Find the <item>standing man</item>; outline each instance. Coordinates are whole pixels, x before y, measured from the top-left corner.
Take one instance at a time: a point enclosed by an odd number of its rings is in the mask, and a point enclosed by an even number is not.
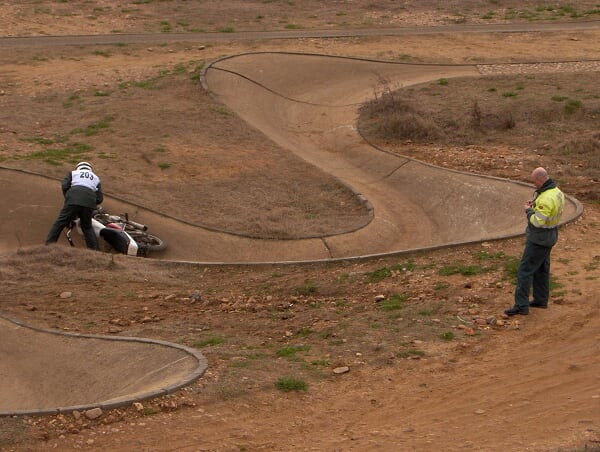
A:
[[[545,168],[539,167],[531,173],[531,179],[536,188],[534,200],[526,203],[524,207],[527,218],[526,243],[517,273],[517,283],[515,291],[515,303],[513,307],[504,311],[509,316],[518,315],[527,315],[530,307],[547,309],[549,294],[550,270],[550,256],[552,248],[558,240],[558,226],[563,212],[565,201],[564,195],[549,176]],[[529,302],[530,289],[533,284],[533,301]]]
[[[66,227],[76,218],[80,218],[80,225],[85,238],[86,246],[90,249],[98,250],[99,248],[96,236],[91,223],[93,212],[97,205],[103,201],[103,195],[99,178],[93,171],[92,165],[87,162],[81,162],[76,165],[76,169],[67,174],[61,184],[63,195],[65,199],[64,204],[46,239],[45,245],[57,242],[61,232]]]

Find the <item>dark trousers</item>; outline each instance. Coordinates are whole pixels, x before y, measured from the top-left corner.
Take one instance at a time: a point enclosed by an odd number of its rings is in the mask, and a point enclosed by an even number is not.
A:
[[[94,209],[87,207],[75,205],[67,205],[65,204],[61,210],[56,220],[50,230],[46,239],[46,245],[57,242],[62,231],[65,227],[69,226],[71,222],[78,218],[80,219],[80,226],[83,232],[87,248],[98,250],[99,248],[97,240],[91,222]]]
[[[533,286],[533,301],[542,304],[547,304],[549,296],[550,270],[550,259],[551,247],[546,247],[538,245],[527,240],[517,273],[517,283],[515,291],[515,306],[525,308],[529,308],[529,296],[531,287]]]

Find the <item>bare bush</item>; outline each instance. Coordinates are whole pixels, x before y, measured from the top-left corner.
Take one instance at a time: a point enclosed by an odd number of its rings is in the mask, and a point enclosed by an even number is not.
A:
[[[511,111],[506,109],[495,112],[488,112],[490,113],[483,112],[478,102],[476,100],[473,104],[470,115],[471,117],[471,127],[478,130],[483,131],[487,129],[494,130],[508,130],[513,128],[516,126],[516,122]]]
[[[431,115],[419,110],[410,102],[402,98],[398,91],[385,91],[380,95],[376,96],[374,100],[363,105],[360,111],[363,127],[369,133],[381,138],[388,138],[402,140],[415,140],[422,141],[440,138],[441,132]]]
[[[585,135],[576,137],[561,143],[557,146],[557,150],[561,155],[569,157],[574,157],[584,162],[576,173],[582,173],[588,176],[597,178],[600,174],[600,132],[596,132]],[[574,170],[569,167],[568,171],[572,173]]]

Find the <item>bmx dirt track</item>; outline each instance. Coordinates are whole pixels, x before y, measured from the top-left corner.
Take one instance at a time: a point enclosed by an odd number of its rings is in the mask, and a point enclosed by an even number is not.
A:
[[[136,212],[140,221],[147,223],[169,243],[169,249],[161,258],[176,260],[210,262],[244,262],[322,260],[354,257],[510,236],[522,233],[521,210],[508,207],[499,214],[490,215],[489,205],[518,206],[531,195],[531,187],[508,181],[443,170],[373,148],[361,138],[353,123],[357,105],[372,94],[374,85],[380,77],[405,85],[443,77],[478,75],[477,66],[440,66],[394,65],[373,61],[333,58],[323,56],[265,53],[242,55],[217,61],[206,72],[206,85],[217,97],[243,118],[282,146],[331,173],[350,186],[373,206],[373,220],[363,229],[339,236],[298,241],[264,241],[206,230],[139,208]],[[60,202],[56,181],[20,172],[2,170],[1,175],[3,202],[10,201],[5,207],[11,213],[9,222],[3,222],[0,252],[5,253],[42,242]],[[441,207],[437,200],[450,193],[456,207],[448,218],[435,215]],[[557,356],[571,354],[572,359],[589,360],[588,351],[580,350],[576,357],[566,343],[552,352]],[[445,411],[439,408],[444,402],[436,398],[419,402],[420,408],[431,410],[443,418]],[[571,200],[566,218],[573,219],[580,213],[578,202]],[[121,201],[109,199],[106,204],[108,208],[132,207]],[[482,387],[493,382],[496,376],[481,376],[476,386]],[[524,362],[536,362],[535,349],[522,354]],[[35,199],[39,218],[32,220],[30,216],[31,199]],[[515,382],[506,389],[518,394],[521,382]],[[433,181],[444,179],[444,186],[435,191]],[[568,394],[567,387],[557,388],[558,395]],[[413,402],[393,399],[390,405]],[[462,393],[466,401],[469,397],[470,388]],[[581,389],[592,393],[594,387]],[[426,426],[415,424],[416,429]]]
[[[264,240],[195,227],[185,218],[176,219],[110,199],[104,205],[110,211],[127,211],[135,213],[136,221],[149,224],[168,244],[168,249],[157,257],[162,259],[211,263],[284,262],[355,258],[514,236],[522,233],[520,203],[531,196],[533,188],[521,183],[443,169],[377,149],[364,140],[356,128],[356,111],[359,105],[369,99],[383,79],[392,86],[407,86],[435,79],[480,76],[476,65],[411,65],[317,55],[274,53],[255,53],[222,59],[210,65],[205,72],[204,86],[233,111],[282,147],[337,178],[350,187],[372,211],[372,220],[365,226],[349,233],[301,240]],[[12,217],[3,226],[0,251],[42,243],[61,196],[49,180],[21,172],[15,173],[5,170],[0,181]],[[581,204],[569,197],[564,218],[567,223],[581,214]],[[37,200],[38,219],[28,216],[31,199]]]

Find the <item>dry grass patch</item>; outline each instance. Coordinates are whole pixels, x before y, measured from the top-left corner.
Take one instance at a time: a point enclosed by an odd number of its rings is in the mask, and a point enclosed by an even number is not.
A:
[[[451,79],[444,83],[436,81],[397,90],[386,87],[360,110],[359,124],[363,134],[370,140],[387,143],[410,143],[444,146],[462,147],[464,152],[468,152],[467,147],[474,145],[492,148],[502,146],[519,148],[552,160],[564,169],[564,174],[571,176],[582,176],[600,181],[600,162],[598,155],[600,140],[597,130],[600,117],[600,90],[597,83],[598,73],[558,74],[547,74]],[[598,197],[598,191],[579,194],[591,198]]]

